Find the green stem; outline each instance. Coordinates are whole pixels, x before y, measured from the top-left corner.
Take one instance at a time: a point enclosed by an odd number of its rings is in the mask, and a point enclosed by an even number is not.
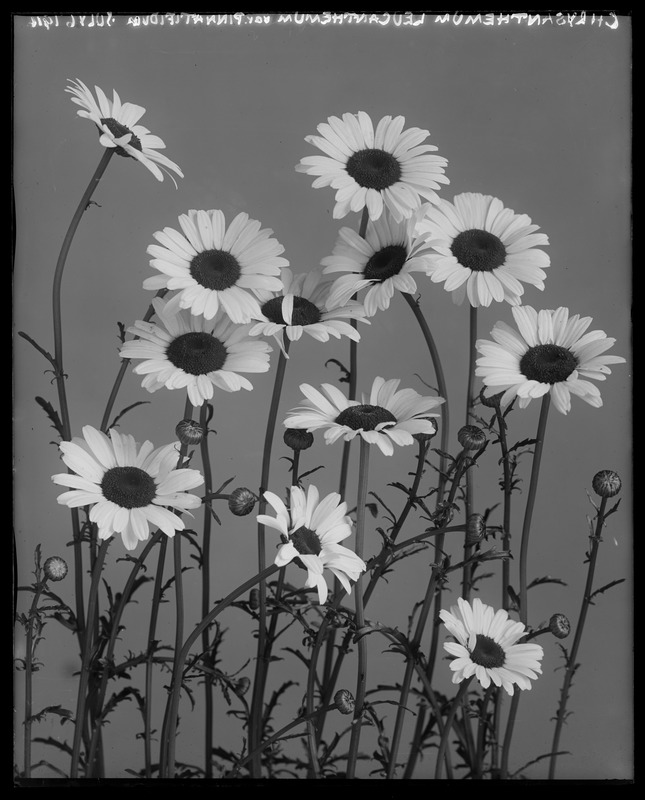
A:
[[[465,425],[470,425],[471,411],[474,401],[474,387],[476,352],[477,326],[477,307],[470,305],[469,334],[469,360],[466,399]],[[464,562],[462,582],[462,595],[465,600],[469,601],[471,589],[472,571],[472,564],[467,562],[472,554],[472,546],[468,545],[465,536],[464,543]],[[467,522],[474,506],[474,479],[472,469],[466,473],[465,518]]]
[[[25,663],[25,708],[24,731],[24,769],[23,778],[31,778],[31,750],[32,710],[32,684],[33,644],[33,626],[40,597],[47,584],[46,579],[38,582],[34,595],[27,620]]]
[[[168,538],[164,536],[161,540],[152,599],[146,651],[145,674],[145,695],[144,732],[144,757],[146,778],[152,778],[152,682],[156,629],[161,599],[161,594]]]
[[[266,583],[262,580],[259,585],[258,632],[258,641],[249,726],[249,750],[256,751],[262,739],[263,695],[265,682],[264,669],[265,665],[263,655],[265,651],[267,634],[266,619],[267,598],[266,593]],[[271,460],[271,453],[278,411],[287,362],[290,340],[283,334],[284,352],[280,350],[266,428],[263,453],[259,493],[258,515],[266,512],[266,501],[263,494],[268,488]],[[258,523],[258,569],[261,574],[266,568],[266,552],[265,527]],[[261,777],[261,756],[259,752],[252,760],[252,777],[257,778]]]
[[[87,691],[93,653],[93,628],[101,573],[106,554],[111,540],[108,538],[101,544],[93,570],[88,600],[87,615],[88,624],[85,637],[85,644],[83,649],[81,671],[79,681],[71,762],[70,773],[70,779],[78,778],[82,734],[85,723],[87,695]]]
[[[451,705],[450,711],[446,720],[438,751],[435,775],[435,779],[440,779],[442,770],[443,763],[446,753],[450,733],[456,714],[460,707],[463,699],[466,696],[468,687],[472,679],[472,677],[461,682],[459,690]]]
[[[562,727],[566,718],[566,708],[571,685],[577,665],[576,661],[588,610],[592,602],[592,592],[594,576],[604,522],[607,498],[603,496],[598,512],[595,533],[590,537],[591,541],[586,582],[581,607],[572,645],[571,650],[566,659],[566,670],[560,695],[550,759],[549,774],[548,778],[552,781],[555,777],[556,764]]]
[[[367,644],[365,636],[361,636],[358,642],[358,668],[354,715],[352,727],[346,773],[346,779],[354,778],[361,732],[362,715],[366,688],[367,666]],[[364,544],[365,511],[367,492],[369,461],[369,443],[361,437],[360,442],[360,452],[357,499],[355,552],[359,558],[363,558]],[[365,625],[362,582],[363,577],[361,573],[355,584],[356,629],[359,633]]]
[[[174,664],[171,686],[166,707],[163,727],[168,739],[174,739],[176,735],[177,723],[180,695],[184,676],[183,674],[186,660],[191,649],[197,639],[231,603],[261,581],[265,581],[279,570],[276,564],[272,564],[237,588],[215,606],[201,621],[185,641]],[[169,755],[162,777],[173,778],[175,769],[174,754],[174,748],[171,753],[169,747]]]

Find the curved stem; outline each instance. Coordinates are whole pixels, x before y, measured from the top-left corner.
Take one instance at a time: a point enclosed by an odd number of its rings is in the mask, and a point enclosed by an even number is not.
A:
[[[350,779],[354,777],[360,739],[363,708],[366,688],[367,666],[367,641],[362,635],[358,642],[358,663],[357,686],[355,701],[355,705],[346,773],[346,778]],[[355,551],[357,556],[362,559],[364,548],[365,507],[366,507],[369,460],[369,443],[361,437],[356,516],[356,530]],[[362,573],[358,578],[355,586],[356,628],[358,632],[365,626],[362,583]]]
[[[25,655],[25,708],[24,731],[24,767],[23,778],[31,778],[31,750],[32,710],[32,679],[33,649],[33,630],[38,604],[42,593],[46,586],[46,580],[38,581],[27,620]]]
[[[604,522],[607,498],[603,496],[598,512],[595,532],[591,537],[591,547],[588,560],[587,576],[582,603],[571,649],[566,659],[566,669],[560,696],[553,739],[548,777],[552,781],[555,777],[556,763],[561,733],[566,716],[566,706],[573,677],[577,667],[576,660],[589,607],[592,602],[592,593],[593,581]]]
[[[95,614],[98,600],[98,592],[102,568],[110,542],[109,538],[101,543],[93,570],[88,601],[87,614],[87,625],[78,690],[76,713],[70,772],[70,778],[75,779],[78,775],[82,734],[85,722],[88,683],[93,652],[92,637]]]
[[[249,725],[249,750],[256,751],[262,738],[263,691],[265,679],[263,654],[265,650],[267,633],[266,624],[266,583],[262,580],[259,585],[258,632],[258,642]],[[266,512],[266,501],[263,494],[268,488],[271,460],[271,453],[279,405],[287,362],[287,358],[290,342],[285,335],[283,341],[284,352],[280,350],[265,435],[259,493],[258,515]],[[266,553],[265,530],[264,525],[258,524],[258,568],[261,573],[266,568]],[[252,760],[252,775],[256,778],[260,777],[261,769],[261,756],[259,752]]]
[[[435,775],[435,779],[440,779],[450,733],[456,714],[460,707],[463,699],[466,695],[468,687],[472,679],[472,677],[461,682],[459,690],[451,705],[450,711],[446,720],[438,751]]]

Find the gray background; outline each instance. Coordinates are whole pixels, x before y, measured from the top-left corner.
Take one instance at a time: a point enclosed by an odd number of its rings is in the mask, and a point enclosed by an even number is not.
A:
[[[566,581],[530,590],[530,621],[537,626],[557,610],[577,620],[584,582],[591,478],[598,469],[613,468],[624,477],[623,505],[608,523],[595,585],[624,577],[628,581],[604,595],[590,611],[569,708],[575,712],[562,733],[559,778],[627,778],[632,775],[630,115],[630,19],[621,16],[616,30],[603,25],[509,24],[440,24],[429,14],[420,26],[285,23],[131,28],[121,16],[111,28],[51,27],[30,28],[28,16],[14,18],[14,173],[17,215],[14,326],[52,348],[51,281],[63,234],[102,152],[93,126],[77,116],[64,86],[73,77],[147,108],[142,123],[167,142],[167,154],[186,173],[177,191],[133,161],[114,157],[74,240],[63,284],[65,360],[72,425],[77,435],[84,423],[98,426],[118,367],[117,319],[127,325],[142,317],[152,296],[140,286],[152,272],[145,252],[153,234],[190,208],[221,208],[229,220],[242,209],[275,231],[295,272],[310,270],[332,251],[339,225],[358,225],[358,214],[334,222],[332,190],[311,188],[311,178],[294,172],[299,158],[317,152],[303,141],[327,116],[364,110],[376,121],[385,114],[406,116],[406,125],[428,128],[440,154],[449,160],[444,198],[466,190],[495,195],[518,213],[527,213],[549,237],[551,262],[544,293],[527,286],[524,302],[537,308],[569,307],[618,340],[611,352],[627,358],[601,386],[604,408],[595,409],[575,398],[568,418],[551,410],[531,542],[529,577],[550,575]],[[15,512],[19,585],[30,582],[34,547],[71,559],[69,513],[57,504],[51,475],[62,470],[48,422],[32,398],[38,394],[56,402],[44,359],[22,339],[14,338],[14,416]],[[255,391],[216,395],[211,449],[216,483],[234,475],[234,484],[256,487],[276,353],[270,373],[252,377]],[[402,299],[397,297],[362,330],[358,389],[369,388],[374,376],[401,377],[402,385],[425,390],[415,373],[434,382],[419,329]],[[422,304],[436,337],[449,384],[453,451],[464,414],[468,306],[456,307],[441,286],[418,278]],[[562,670],[560,652],[553,637],[542,636],[544,674],[523,697],[511,758],[511,770],[549,750]],[[235,519],[221,506],[222,528],[215,526],[212,597],[222,597],[257,570],[254,518]],[[137,377],[127,373],[116,410],[138,400],[152,400],[125,416],[120,429],[159,445],[170,441],[184,407],[184,392],[144,393]],[[52,622],[40,654],[46,668],[36,675],[34,709],[55,703],[74,709],[78,660],[74,638]],[[366,617],[405,629],[409,609],[425,594],[430,551],[403,562],[369,604]],[[347,342],[322,344],[307,337],[292,347],[279,418],[300,401],[299,382],[336,381],[339,372],[326,359],[347,360]],[[131,702],[115,713],[105,735],[109,778],[142,766],[141,723]],[[403,497],[385,485],[414,467],[414,448],[400,448],[388,459],[373,447],[369,485],[397,509]],[[255,651],[247,616],[233,610],[226,615],[222,668],[236,671]],[[336,490],[341,445],[325,447],[320,437],[302,467],[326,466],[312,477],[323,493]],[[298,708],[305,679],[301,663],[285,652],[270,677],[300,681],[282,699],[277,724],[290,720]],[[369,686],[400,681],[404,670],[400,656],[384,653],[386,642],[370,637]],[[178,759],[202,763],[200,713],[183,707]],[[147,593],[127,613],[122,651],[140,648],[147,629]],[[493,453],[477,472],[476,500],[493,503],[498,471]],[[511,416],[512,441],[534,435],[540,403]],[[239,752],[242,734],[219,701],[218,742]],[[487,337],[496,320],[513,321],[506,303],[480,310],[479,335]],[[282,440],[276,436],[271,487],[280,494],[288,480]],[[128,576],[119,541],[110,548],[108,578],[117,589]],[[200,581],[197,571],[187,572],[188,630],[198,616]],[[71,729],[54,719],[38,726],[34,734],[71,740]],[[498,578],[479,585],[483,602],[499,605]],[[33,753],[67,770],[67,759],[36,745]],[[376,554],[380,541],[370,518],[365,555]],[[438,688],[452,692],[445,660],[437,666]],[[355,665],[349,658],[342,684],[355,691]],[[172,602],[163,609],[166,640],[172,642]],[[516,495],[514,525],[519,537],[524,496]],[[17,723],[22,719],[22,677],[15,684]],[[547,760],[527,770],[529,778],[546,778]],[[348,503],[355,504],[356,461],[352,461]],[[417,777],[431,776],[431,758],[420,764]],[[56,587],[72,603],[72,580]],[[375,741],[366,730],[361,748],[370,753]],[[531,457],[525,457],[521,474],[527,487]],[[21,727],[17,724],[17,759],[21,766]],[[16,652],[25,652],[21,631],[16,632]],[[297,585],[303,574],[292,568],[287,577]],[[407,535],[422,529],[423,522],[408,524]],[[253,675],[251,663],[239,674]]]

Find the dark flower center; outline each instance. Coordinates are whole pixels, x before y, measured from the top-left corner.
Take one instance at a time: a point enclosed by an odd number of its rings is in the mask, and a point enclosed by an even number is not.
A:
[[[169,361],[176,367],[191,375],[204,375],[221,369],[226,361],[228,352],[225,346],[220,340],[208,333],[202,332],[190,332],[179,336],[171,342],[166,351],[166,355]]]
[[[486,668],[502,667],[505,662],[505,651],[499,644],[489,637],[484,635],[478,634],[476,640],[476,645],[470,656],[473,662]]]
[[[298,296],[294,296],[291,325],[311,325],[319,322],[321,318],[321,312],[317,306],[305,298]],[[282,306],[283,296],[277,296],[264,303],[261,308],[263,314],[272,322],[276,324],[287,324],[282,314]]]
[[[213,290],[222,291],[236,284],[241,274],[240,266],[236,258],[227,251],[217,250],[206,250],[196,255],[191,261],[190,268],[190,275],[200,284],[206,288]]]
[[[498,237],[486,231],[477,229],[471,229],[458,234],[452,242],[451,251],[461,265],[474,271],[491,271],[504,264],[506,257],[506,248]]]
[[[123,508],[138,508],[148,506],[156,496],[156,487],[153,478],[145,471],[137,467],[115,467],[107,470],[101,482],[102,492],[105,498]]]
[[[379,406],[366,404],[351,406],[343,410],[335,420],[336,423],[347,426],[354,430],[374,430],[378,424],[387,422],[396,423],[397,421],[393,414],[386,409]]]
[[[129,128],[115,120],[114,118],[102,118],[101,123],[106,126],[112,135],[116,138],[120,138],[129,133],[132,134],[128,144],[131,147],[142,152],[142,146],[140,140]],[[116,154],[127,157],[133,157],[124,150],[122,146],[116,146]]]
[[[388,245],[372,255],[366,264],[363,270],[363,274],[365,278],[382,282],[400,272],[407,259],[407,249],[402,245]]]
[[[379,149],[365,149],[352,154],[346,164],[346,171],[360,186],[381,191],[396,183],[401,177],[401,167],[397,159],[391,154]]]
[[[530,380],[552,384],[566,380],[578,366],[578,360],[570,350],[561,346],[553,344],[542,344],[530,348],[522,357],[520,361],[520,371]]]
[[[303,525],[290,535],[291,542],[299,553],[305,555],[319,555],[322,548],[319,537],[314,532]]]

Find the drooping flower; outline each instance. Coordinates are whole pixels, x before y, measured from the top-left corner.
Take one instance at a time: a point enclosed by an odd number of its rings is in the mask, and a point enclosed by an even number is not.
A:
[[[476,597],[471,605],[462,598],[458,598],[458,606],[452,606],[450,611],[440,610],[440,616],[448,631],[458,641],[444,643],[444,649],[455,658],[450,663],[450,668],[453,672],[452,682],[456,684],[474,675],[484,689],[488,688],[492,682],[496,687],[503,687],[509,695],[514,695],[514,684],[522,690],[531,690],[531,679],[535,680],[542,671],[540,664],[544,654],[542,647],[533,643],[516,643],[526,633],[525,624],[511,620],[504,609],[495,610]]]
[[[179,443],[175,442],[156,449],[149,440],[139,447],[131,435],[121,434],[111,428],[109,437],[90,426],[84,426],[82,439],[61,442],[62,461],[74,472],[52,475],[53,482],[72,489],[58,496],[58,503],[70,507],[92,506],[89,515],[90,520],[98,525],[98,538],[104,540],[119,532],[126,549],[134,550],[139,542],[149,538],[149,524],[159,528],[169,537],[186,526],[181,518],[165,506],[184,512],[201,506],[201,498],[186,491],[202,484],[204,479],[198,470],[185,468],[176,469],[179,457]]]
[[[306,569],[308,574],[305,587],[317,589],[320,603],[324,604],[329,593],[323,570],[328,569],[336,576],[348,594],[352,592],[350,581],[355,581],[366,568],[365,562],[353,552],[338,543],[352,534],[352,520],[347,514],[347,506],[338,493],[331,493],[320,500],[318,488],[310,484],[306,492],[298,486],[290,487],[290,506],[288,510],[280,498],[271,492],[265,492],[264,496],[278,516],[258,515],[257,520],[261,524],[280,531],[282,541],[274,562],[280,568],[293,561],[298,565]]]
[[[181,308],[190,310],[193,315],[202,315],[208,319],[214,318],[220,308],[236,323],[247,323],[259,313],[258,299],[264,301],[270,298],[272,293],[282,290],[282,283],[279,277],[281,268],[288,265],[288,261],[281,257],[284,247],[270,235],[274,232],[270,228],[261,229],[261,222],[252,219],[245,213],[238,214],[227,227],[223,212],[217,210],[192,210],[178,217],[182,233],[169,226],[152,234],[158,243],[149,246],[146,251],[153,257],[149,264],[161,274],[145,279],[142,288],[156,291],[164,288],[178,293]]]
[[[165,144],[161,138],[153,134],[144,126],[137,124],[145,112],[145,108],[129,102],[122,103],[117,92],[113,90],[113,98],[111,102],[99,87],[95,85],[96,101],[91,91],[83,82],[78,80],[71,80],[65,91],[72,95],[72,102],[81,107],[77,112],[80,117],[91,120],[100,131],[100,144],[107,148],[115,148],[115,152],[120,156],[134,158],[143,164],[160,182],[164,180],[164,170],[177,186],[171,171],[183,178],[183,173],[179,166],[158,151],[165,148]]]
[[[230,392],[242,389],[253,390],[251,382],[237,373],[256,373],[268,371],[271,348],[268,343],[249,337],[249,325],[236,325],[220,314],[214,321],[179,310],[177,296],[168,301],[156,297],[152,302],[160,325],[139,320],[127,331],[140,338],[127,341],[120,350],[121,358],[141,360],[132,371],[143,376],[142,387],[153,393],[163,387],[171,390],[186,388],[191,403],[197,407],[213,397],[214,386]]]
[[[303,332],[320,341],[328,341],[330,336],[337,338],[345,336],[356,341],[360,341],[360,334],[347,320],[352,318],[368,324],[362,304],[355,301],[330,302],[330,283],[320,270],[294,275],[289,268],[283,268],[281,275],[283,286],[282,294],[273,297],[262,303],[258,317],[261,321],[255,323],[249,331],[252,336],[260,335],[273,336],[282,348],[283,331],[290,341],[300,340]]]
[[[478,340],[476,346],[480,356],[477,360],[476,375],[480,376],[486,387],[485,394],[490,395],[504,390],[500,403],[504,407],[517,395],[520,408],[525,408],[532,399],[540,397],[549,392],[558,411],[566,415],[571,408],[571,393],[595,407],[603,406],[598,388],[586,379],[605,380],[605,375],[611,373],[609,364],[623,363],[625,358],[602,354],[615,344],[615,339],[606,337],[604,331],[585,332],[592,321],[591,317],[569,316],[569,310],[564,307],[554,310],[542,310],[538,312],[529,306],[512,307],[512,311],[519,333],[504,322],[497,322],[491,333],[494,341]]]
[[[519,306],[526,282],[544,290],[545,269],[550,265],[550,257],[538,247],[550,244],[544,233],[537,233],[539,226],[532,224],[528,215],[517,215],[513,210],[505,208],[500,200],[494,197],[477,193],[464,193],[455,196],[453,203],[441,198],[435,206],[429,205],[424,218],[419,224],[417,231],[427,237],[435,255],[431,258],[428,274],[434,283],[444,283],[444,288],[453,293],[453,301],[461,303],[466,295],[471,306],[489,306],[492,301],[504,301]]]
[[[344,304],[354,293],[369,286],[363,301],[367,316],[373,316],[378,309],[386,310],[396,290],[412,294],[418,290],[412,272],[427,274],[430,263],[427,259],[428,249],[424,238],[416,233],[417,225],[424,212],[424,207],[420,207],[410,218],[397,222],[387,209],[376,222],[368,227],[364,238],[347,226],[341,229],[331,256],[322,259],[325,274],[344,272],[348,274],[336,278],[329,294],[329,303]]]
[[[438,148],[422,142],[429,136],[429,131],[414,127],[404,131],[405,118],[386,116],[379,121],[375,130],[369,114],[359,110],[358,114],[344,113],[342,119],[333,116],[317,127],[319,134],[306,136],[306,141],[322,150],[325,155],[307,156],[296,166],[296,170],[316,177],[313,183],[314,188],[329,186],[336,190],[336,204],[333,211],[333,219],[340,219],[352,211],[360,211],[367,206],[370,219],[377,220],[383,212],[384,207],[388,207],[396,220],[410,217],[421,204],[421,197],[436,202],[436,190],[450,182],[443,172],[448,161],[443,157],[431,154]]]
[[[341,438],[347,441],[359,435],[367,442],[376,444],[386,456],[394,453],[393,444],[410,445],[414,443],[413,435],[421,433],[432,434],[436,431],[436,424],[429,417],[440,416],[430,411],[444,402],[443,398],[422,396],[412,389],[397,390],[401,380],[376,377],[369,396],[364,395],[361,401],[348,399],[332,384],[321,384],[326,396],[309,384],[301,384],[300,389],[306,397],[302,405],[293,409],[283,423],[288,428],[303,428],[309,431],[324,429],[324,438],[328,445]]]

